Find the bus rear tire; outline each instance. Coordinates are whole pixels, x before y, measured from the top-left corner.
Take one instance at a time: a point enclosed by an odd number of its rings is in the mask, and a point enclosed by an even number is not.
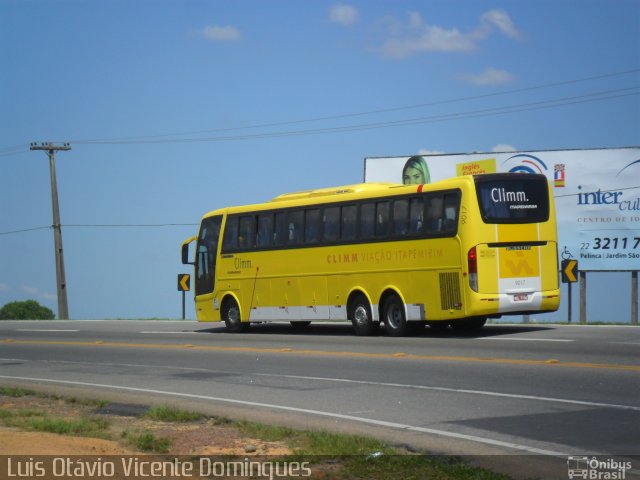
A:
[[[361,294],[355,297],[350,304],[349,313],[349,317],[351,320],[356,335],[361,336],[371,336],[376,332],[379,322],[374,322],[372,318],[371,308],[367,298]]]
[[[383,317],[387,334],[394,337],[403,336],[407,334],[410,329],[406,320],[404,304],[397,295],[394,294],[387,298],[383,307]]]
[[[236,301],[231,299],[224,302],[221,314],[226,326],[227,330],[232,333],[238,333],[246,331],[250,325],[241,321],[240,309]]]

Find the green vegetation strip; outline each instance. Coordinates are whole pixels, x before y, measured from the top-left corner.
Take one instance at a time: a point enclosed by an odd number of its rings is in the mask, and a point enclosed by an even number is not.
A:
[[[170,439],[160,437],[156,437],[153,433],[146,431],[132,431],[124,430],[121,436],[131,445],[144,452],[151,452],[161,454],[169,453],[170,449],[172,443]]]
[[[225,418],[206,416],[200,413],[187,411],[171,406],[153,406],[144,415],[145,421],[189,423],[206,421],[210,426],[222,426],[235,429],[247,438],[270,442],[284,442],[293,454],[279,457],[277,461],[309,461],[313,472],[320,471],[322,478],[343,479],[399,479],[406,480],[427,478],[437,480],[506,480],[510,477],[481,468],[468,466],[460,460],[452,457],[430,457],[425,453],[410,452],[364,436],[338,434],[326,431],[308,430],[296,430],[291,428],[244,421],[233,421]],[[99,415],[83,416],[78,419],[51,418],[43,411],[36,409],[12,409],[0,409],[0,425],[28,430],[43,431],[66,435],[108,438],[109,421]],[[149,430],[123,430],[120,434],[122,440],[141,451],[162,454],[171,453],[172,439],[158,437]],[[106,405],[107,401],[66,398],[41,393],[31,390],[0,386],[0,397],[13,397],[32,396],[54,400],[63,400],[68,403],[88,407],[100,407]]]
[[[171,406],[152,406],[145,415],[145,418],[152,420],[168,422],[188,422],[197,421],[202,419],[206,416],[200,413],[187,411]]]

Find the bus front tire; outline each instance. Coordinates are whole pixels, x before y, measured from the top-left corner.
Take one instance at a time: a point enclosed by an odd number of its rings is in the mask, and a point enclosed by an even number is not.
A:
[[[372,335],[376,332],[379,322],[374,322],[372,318],[371,308],[367,298],[363,295],[358,295],[352,300],[349,315],[356,335],[361,336],[368,336]]]
[[[383,317],[387,334],[395,337],[407,335],[409,328],[406,319],[404,305],[397,295],[389,296],[384,303],[383,310]]]
[[[222,311],[222,319],[224,320],[227,330],[232,333],[239,333],[247,330],[250,324],[246,323],[241,322],[240,308],[235,300],[229,300],[225,302]]]

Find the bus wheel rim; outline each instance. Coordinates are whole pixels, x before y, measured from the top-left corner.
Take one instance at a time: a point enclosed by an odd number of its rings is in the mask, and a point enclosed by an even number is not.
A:
[[[362,305],[360,305],[355,309],[354,314],[354,318],[358,326],[366,326],[369,320],[368,318],[368,314],[367,309]]]
[[[397,305],[391,305],[387,315],[387,319],[390,326],[395,329],[400,327],[402,320],[402,313]]]
[[[228,318],[231,323],[238,323],[239,321],[239,311],[237,307],[233,306],[229,309],[228,314]]]

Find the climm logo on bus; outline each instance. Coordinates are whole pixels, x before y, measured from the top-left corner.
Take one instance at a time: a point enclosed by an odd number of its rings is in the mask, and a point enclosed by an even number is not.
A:
[[[583,206],[588,205],[617,205],[620,211],[636,211],[640,210],[640,197],[630,200],[623,200],[624,192],[620,191],[602,191],[599,189],[595,192],[581,192],[577,194],[578,198],[577,205]],[[578,186],[578,190],[583,187]]]
[[[492,199],[494,203],[528,202],[528,200],[525,191],[508,191],[504,188],[492,188],[490,193]]]

